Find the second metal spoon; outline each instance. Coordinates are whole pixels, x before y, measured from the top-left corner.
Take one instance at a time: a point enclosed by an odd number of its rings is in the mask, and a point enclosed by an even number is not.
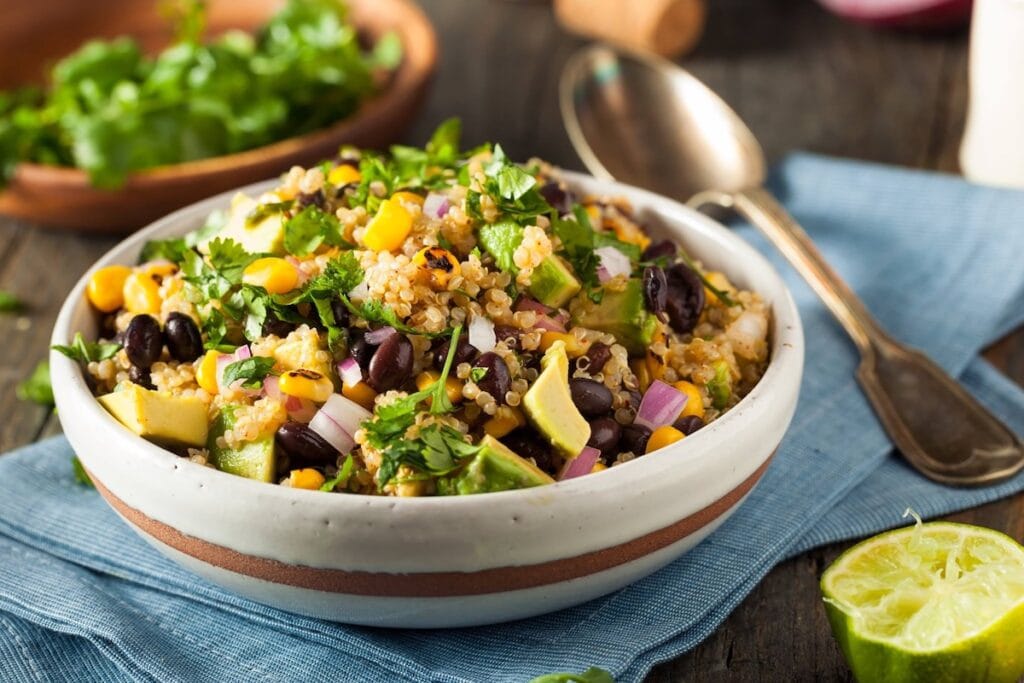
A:
[[[750,130],[720,98],[685,70],[658,58],[616,51],[604,46],[591,46],[574,55],[563,72],[560,93],[563,118],[573,145],[587,167],[596,176],[616,179],[685,199],[692,206],[716,205],[733,209],[752,223],[778,248],[815,291],[851,337],[862,357],[856,376],[886,431],[909,463],[932,480],[958,485],[978,485],[1004,480],[1024,468],[1024,448],[1020,439],[924,354],[893,340],[821,255],[805,232],[762,185],[765,177],[764,154]]]

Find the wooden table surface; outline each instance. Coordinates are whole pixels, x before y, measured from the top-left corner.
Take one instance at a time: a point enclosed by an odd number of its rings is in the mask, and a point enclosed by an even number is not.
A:
[[[712,0],[707,32],[696,52],[683,63],[733,105],[760,139],[771,159],[797,148],[913,167],[955,171],[966,100],[966,33],[926,37],[870,30],[839,22],[809,0]],[[407,140],[420,145],[437,122],[450,115],[462,116],[467,143],[499,139],[514,159],[539,155],[567,168],[582,168],[563,130],[557,106],[557,79],[561,65],[582,41],[564,34],[553,22],[549,3],[487,0],[423,0],[441,39],[442,57],[433,95]],[[718,681],[849,680],[849,673],[830,634],[816,587],[821,571],[847,546],[837,545],[810,552],[775,568],[713,636],[692,652],[654,669],[649,681]],[[44,232],[0,216],[0,289],[13,291],[30,304],[24,316],[0,316],[0,336],[7,350],[0,358],[0,415],[0,453],[60,431],[56,418],[45,408],[17,401],[13,388],[45,354],[51,325],[68,290],[86,268],[116,241]],[[1024,538],[1024,495],[951,516]],[[1020,331],[989,349],[986,357],[1024,385],[1024,334]]]

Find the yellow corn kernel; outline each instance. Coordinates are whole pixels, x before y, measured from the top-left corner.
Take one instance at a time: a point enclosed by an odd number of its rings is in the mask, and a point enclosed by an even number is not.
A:
[[[325,476],[317,470],[310,468],[302,468],[304,469],[291,470],[289,478],[289,482],[292,488],[312,490],[318,490],[325,482]]]
[[[377,393],[366,383],[361,381],[353,385],[343,384],[341,393],[344,396],[368,410],[372,411]]]
[[[161,278],[170,276],[174,274],[178,271],[178,266],[168,261],[155,261],[141,265],[140,269],[143,273],[152,277],[159,277]]]
[[[199,362],[196,372],[196,380],[200,387],[212,396],[217,394],[219,390],[217,376],[217,361],[220,355],[219,351],[213,350],[208,350]]]
[[[599,206],[593,204],[589,204],[585,206],[585,211],[591,221],[592,225],[598,225],[601,219],[601,211]]]
[[[355,167],[348,164],[343,164],[333,168],[328,174],[327,181],[331,184],[338,187],[353,183],[357,183],[361,181],[361,172]]]
[[[487,420],[483,425],[484,432],[494,438],[501,438],[518,428],[525,426],[526,420],[522,411],[517,408],[506,406],[502,406],[495,415]]]
[[[618,239],[625,242],[637,245],[642,249],[646,249],[650,244],[651,240],[638,225],[626,219],[616,218],[617,219],[606,221],[605,227],[610,227]]]
[[[456,378],[449,375],[446,379],[445,390],[449,400],[453,403],[462,402],[462,382]],[[425,390],[440,378],[440,372],[429,370],[420,373],[416,378],[416,382],[417,388],[421,391]]]
[[[687,381],[677,381],[673,386],[687,396],[686,404],[680,413],[679,418],[692,415],[702,418],[703,420],[705,412],[702,395],[698,387],[692,383]]]
[[[638,388],[641,392],[645,392],[649,386],[652,380],[651,375],[646,362],[645,358],[635,358],[629,362],[630,368],[636,376],[638,381]]]
[[[419,497],[427,494],[428,486],[427,480],[411,480],[397,483],[395,490],[396,495],[400,497]]]
[[[660,449],[681,440],[686,436],[681,431],[671,426],[666,425],[656,428],[649,438],[646,449],[646,454]]]
[[[734,289],[733,285],[723,273],[716,271],[707,271],[704,275],[705,279],[718,290],[728,293],[732,293]],[[709,303],[715,303],[719,301],[717,296],[709,287],[704,287],[706,299]]]
[[[273,257],[266,257],[255,260],[244,269],[242,281],[246,284],[262,287],[270,294],[282,294],[291,291],[298,285],[299,277],[298,269],[291,263],[283,258]]]
[[[86,289],[87,298],[94,308],[102,312],[107,313],[115,311],[124,305],[124,285],[126,280],[132,273],[132,268],[121,265],[113,265],[99,269],[91,276]]]
[[[334,392],[334,387],[330,378],[318,372],[305,369],[284,372],[279,379],[279,388],[281,392],[290,396],[307,399],[319,403],[325,402]]]
[[[366,247],[375,251],[394,251],[401,247],[412,227],[412,218],[408,211],[397,201],[388,198],[382,202],[375,216],[369,223],[363,235],[363,242]]]
[[[412,203],[421,206],[424,204],[425,198],[422,196],[413,192],[407,191],[398,191],[393,194],[391,198],[394,200],[398,200],[403,202]]]
[[[139,272],[132,272],[124,281],[123,290],[124,308],[133,314],[149,314],[158,315],[161,309],[162,301],[160,296],[158,283],[149,275]]]
[[[413,258],[413,263],[418,266],[420,274],[426,276],[432,288],[441,291],[446,289],[451,278],[457,276],[461,273],[461,267],[459,261],[452,253],[441,247],[425,247],[416,253]]]
[[[582,342],[575,334],[552,331],[549,330],[542,333],[539,345],[541,350],[545,351],[556,342],[560,340],[564,342],[567,355],[571,358],[582,356],[589,350],[589,343]]]
[[[594,464],[590,472],[590,473],[594,473],[602,471],[608,469],[607,465],[605,465],[602,461],[598,460]]]
[[[653,352],[648,345],[645,356],[645,362],[651,379],[661,379],[664,373],[665,365],[661,357]],[[651,345],[660,342],[665,343],[666,337],[664,326],[659,322],[651,341]]]

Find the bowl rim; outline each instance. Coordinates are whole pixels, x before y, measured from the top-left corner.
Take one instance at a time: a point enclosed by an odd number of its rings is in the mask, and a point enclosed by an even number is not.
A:
[[[141,169],[128,173],[123,184],[113,190],[118,191],[190,176],[203,176],[264,162],[271,158],[283,158],[346,134],[349,129],[355,129],[369,121],[395,97],[431,79],[437,67],[438,55],[437,36],[431,23],[420,6],[411,0],[349,0],[352,24],[358,25],[377,3],[384,1],[402,9],[407,21],[390,28],[402,39],[402,60],[383,89],[361,103],[353,112],[329,125],[312,131],[234,153]],[[92,186],[87,172],[79,168],[21,161],[16,165],[11,181],[31,183],[44,179],[69,187],[78,187],[99,191],[111,191]],[[411,52],[410,45],[420,48]]]
[[[73,402],[80,406],[72,412],[61,408],[58,416],[73,415],[75,420],[87,419],[98,428],[113,430],[111,444],[131,443],[137,450],[135,457],[167,463],[173,458],[176,470],[204,484],[232,489],[238,494],[257,493],[283,505],[318,504],[328,510],[375,509],[384,514],[398,506],[427,510],[442,506],[477,506],[482,503],[545,504],[552,495],[564,498],[596,496],[676,470],[683,464],[701,469],[703,461],[715,457],[715,448],[688,448],[697,439],[702,444],[715,439],[726,440],[734,425],[742,426],[753,406],[771,402],[774,389],[801,381],[804,357],[804,340],[801,319],[791,292],[770,262],[742,238],[717,221],[674,200],[643,189],[573,171],[558,169],[554,172],[571,185],[584,185],[604,195],[627,195],[639,210],[654,210],[662,221],[686,232],[695,231],[757,267],[771,282],[779,297],[771,301],[773,334],[768,367],[756,386],[727,413],[688,438],[664,449],[658,458],[640,457],[607,470],[544,486],[463,496],[396,497],[365,494],[333,495],[260,482],[199,465],[177,455],[131,432],[104,410],[84,382],[84,374],[78,363],[55,351],[50,352],[51,373],[55,389],[68,387],[74,395],[58,397],[58,403]],[[137,255],[146,240],[187,233],[181,228],[217,208],[223,208],[237,191],[256,195],[275,186],[277,179],[254,183],[210,197],[170,213],[116,244],[94,263],[77,282],[62,305],[51,336],[51,344],[66,344],[74,333],[70,325],[79,307],[88,306],[84,294],[89,275],[104,265],[129,262],[125,255]]]

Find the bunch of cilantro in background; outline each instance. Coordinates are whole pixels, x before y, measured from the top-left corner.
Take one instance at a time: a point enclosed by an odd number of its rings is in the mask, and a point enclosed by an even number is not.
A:
[[[87,171],[94,186],[117,187],[130,171],[242,151],[321,128],[350,115],[374,90],[374,69],[393,69],[401,59],[401,45],[393,33],[380,39],[369,54],[362,51],[354,27],[347,23],[342,0],[292,0],[253,35],[234,30],[206,44],[200,41],[205,21],[202,0],[179,0],[178,39],[154,59],[143,54],[134,39],[90,42],[55,65],[49,91],[30,88],[0,93],[0,186],[10,177],[19,161],[77,167]]]

